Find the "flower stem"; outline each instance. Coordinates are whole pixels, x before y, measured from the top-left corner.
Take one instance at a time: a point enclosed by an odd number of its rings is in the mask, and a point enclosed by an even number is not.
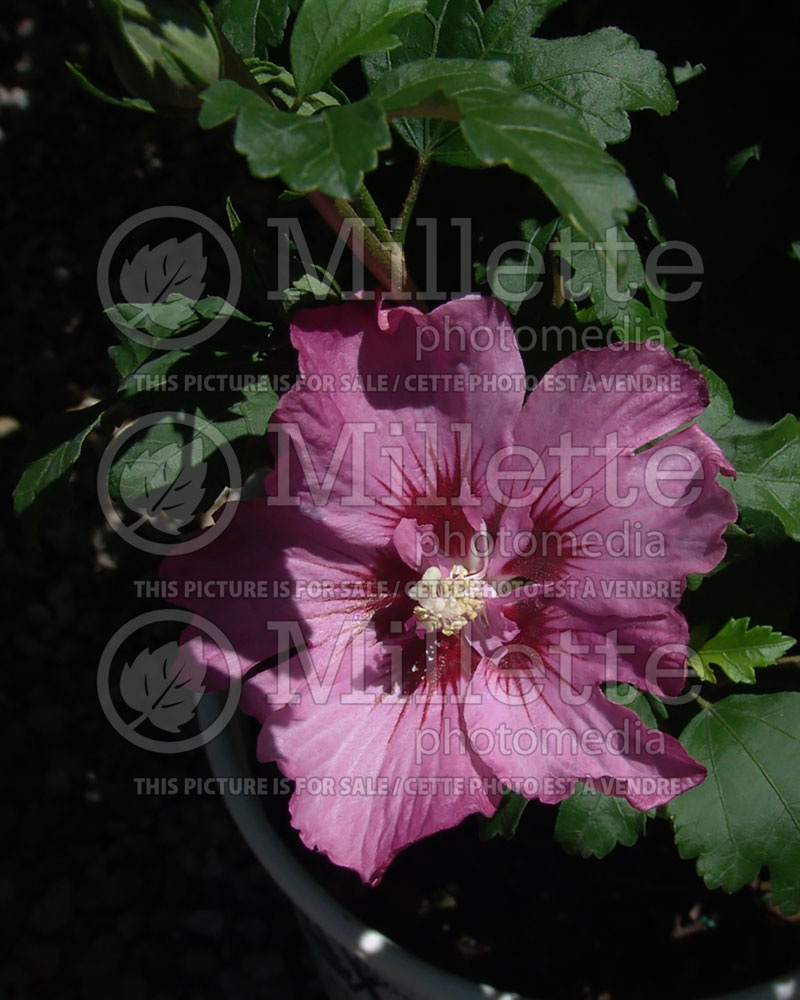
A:
[[[417,290],[408,272],[402,247],[388,227],[377,205],[363,182],[353,196],[353,204],[344,199],[330,197],[317,190],[305,193],[306,197],[332,229],[339,235],[344,219],[351,220],[351,225],[347,239],[348,246],[363,262],[385,291],[398,297],[416,300]],[[275,106],[269,96],[258,83],[227,41],[223,39],[226,73],[232,79],[257,93],[270,104]],[[364,218],[371,219],[374,225],[366,226]]]
[[[332,198],[319,191],[311,191],[305,195],[322,217],[335,232],[340,233],[343,220],[350,220],[352,225],[347,237],[348,246],[363,262],[385,291],[400,298],[412,299],[416,297],[416,288],[407,270],[402,248],[395,240],[384,241],[379,238],[373,227],[367,226],[351,204],[345,199]]]
[[[408,228],[422,183],[430,162],[427,158],[419,155],[414,174],[402,208],[400,218],[394,236],[400,244],[404,244]]]
[[[380,241],[387,244],[394,242],[395,238],[385,221],[381,212],[366,186],[363,182],[353,196],[353,205],[361,216],[373,219],[375,223],[374,232]]]

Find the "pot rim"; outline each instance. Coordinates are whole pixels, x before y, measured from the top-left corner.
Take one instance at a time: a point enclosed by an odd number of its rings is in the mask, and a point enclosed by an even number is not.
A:
[[[239,831],[268,874],[296,906],[329,937],[397,986],[423,996],[430,992],[456,1000],[528,1000],[519,993],[498,990],[490,985],[472,981],[438,968],[417,957],[377,930],[365,924],[339,903],[311,877],[273,830],[258,797],[230,794],[224,781],[222,798]],[[213,775],[218,778],[253,776],[237,721],[235,717],[216,737],[205,744],[205,750]],[[800,1000],[800,975],[799,971],[732,993],[716,995],[712,1000]],[[196,706],[201,729],[207,729],[219,713],[220,692],[207,692]]]

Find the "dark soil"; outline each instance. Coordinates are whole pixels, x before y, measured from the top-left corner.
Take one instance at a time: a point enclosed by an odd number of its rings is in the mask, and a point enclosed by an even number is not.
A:
[[[94,276],[101,248],[113,229],[135,211],[161,204],[185,204],[224,222],[224,191],[249,192],[252,183],[222,136],[210,139],[195,128],[115,110],[84,95],[68,80],[63,59],[103,66],[89,26],[63,4],[4,0],[0,14],[0,215],[3,230],[0,443],[4,505],[0,542],[0,608],[4,660],[0,696],[3,788],[0,823],[4,844],[0,894],[4,923],[0,994],[5,1000],[238,1000],[319,1000],[323,995],[288,901],[256,863],[216,795],[137,794],[137,779],[203,779],[210,773],[202,751],[170,758],[153,755],[126,743],[105,719],[97,699],[97,663],[105,643],[120,625],[157,604],[137,599],[131,580],[153,578],[154,562],[120,544],[102,519],[94,483],[102,439],[93,439],[72,480],[72,497],[45,517],[34,545],[10,511],[10,495],[41,419],[109,391],[113,370],[105,351],[114,338],[102,317]]]
[[[800,923],[785,921],[771,908],[767,882],[731,895],[705,889],[692,863],[679,859],[667,821],[650,820],[646,836],[631,848],[617,847],[602,861],[568,856],[552,839],[556,809],[533,802],[525,812],[514,839],[479,842],[477,819],[418,843],[398,855],[376,888],[365,887],[354,873],[331,865],[322,855],[307,850],[287,821],[286,799],[277,796],[266,801],[268,815],[303,865],[348,909],[420,957],[464,977],[541,1000],[695,1000],[740,989],[800,968]],[[276,774],[272,767],[261,765],[265,773]]]

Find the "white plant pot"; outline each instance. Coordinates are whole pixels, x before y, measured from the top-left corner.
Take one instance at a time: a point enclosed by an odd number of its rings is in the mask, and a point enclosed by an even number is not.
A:
[[[302,930],[317,964],[321,981],[331,1000],[350,1000],[355,997],[379,1000],[526,1000],[519,994],[498,990],[488,985],[468,980],[439,969],[416,957],[378,931],[362,923],[320,887],[296,859],[273,830],[257,796],[230,794],[223,781],[223,796],[234,822],[263,867],[294,904]],[[238,723],[236,717],[227,728],[205,747],[213,774],[218,778],[241,778],[253,775]],[[800,975],[800,970],[793,975],[732,993],[716,996],[713,1000],[800,1000]],[[198,716],[204,728],[218,715],[216,695],[208,692],[198,704]]]

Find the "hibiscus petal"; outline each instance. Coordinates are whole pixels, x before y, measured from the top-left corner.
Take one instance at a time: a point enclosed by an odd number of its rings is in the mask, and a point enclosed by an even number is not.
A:
[[[518,447],[529,447],[534,439],[539,441],[537,481],[513,483],[518,499],[530,493],[532,522],[528,555],[514,557],[505,568],[508,574],[522,576],[540,585],[542,597],[566,597],[591,613],[642,616],[663,613],[680,600],[688,573],[708,573],[724,557],[723,531],[738,515],[731,495],[715,481],[718,473],[734,474],[717,444],[695,425],[634,452],[697,414],[707,397],[703,377],[662,349],[648,350],[642,345],[625,345],[626,351],[581,352],[552,369],[575,378],[574,391],[546,391],[544,381],[528,400],[516,429]],[[640,392],[640,376],[648,376],[667,388],[661,392]],[[586,391],[583,380],[591,376],[599,388],[605,375],[617,389]],[[521,457],[516,462],[519,469],[532,462]]]
[[[531,676],[534,686],[483,660],[470,683],[471,700],[465,706],[465,719],[469,730],[471,749],[504,781],[528,795],[552,803],[569,796],[575,780],[593,779],[599,789],[624,798],[637,809],[646,810],[659,806],[704,780],[706,770],[691,758],[674,737],[647,728],[632,710],[610,701],[595,686],[581,691],[565,690],[553,668],[543,662],[542,669]]]
[[[604,489],[596,489],[584,508],[539,511],[534,503],[533,516],[541,554],[516,564],[517,571],[535,580],[545,567],[544,580],[568,576],[566,596],[576,605],[594,614],[623,614],[636,617],[663,613],[677,604],[683,593],[688,573],[709,573],[723,558],[727,547],[722,537],[727,526],[737,518],[737,508],[730,494],[716,481],[716,474],[733,472],[718,446],[700,429],[693,426],[634,456],[620,459],[618,467],[620,492],[635,491],[636,502],[624,508],[609,502]],[[658,480],[665,473],[679,478]]]
[[[662,698],[676,697],[682,692],[687,678],[688,626],[683,615],[672,608],[662,615],[646,618],[620,618],[609,616],[601,617],[585,613],[561,600],[548,604],[542,617],[545,621],[549,644],[553,645],[564,632],[572,632],[572,647],[581,647],[587,652],[574,655],[575,666],[574,674],[593,683],[627,683]]]
[[[708,404],[708,390],[703,376],[688,364],[673,357],[666,349],[652,341],[619,343],[597,350],[584,350],[571,354],[550,368],[527,400],[517,424],[514,440],[537,447],[543,442],[556,444],[564,431],[573,430],[576,445],[602,445],[608,432],[617,431],[620,446],[628,453],[676,429],[699,415]]]
[[[324,852],[334,863],[354,869],[366,883],[376,884],[395,855],[407,845],[441,830],[455,826],[471,813],[493,814],[501,796],[494,790],[490,772],[464,746],[462,709],[456,701],[430,705],[419,691],[406,699],[374,700],[384,689],[379,684],[365,689],[370,704],[342,704],[340,691],[311,711],[301,706],[289,706],[267,716],[258,741],[259,759],[276,761],[283,772],[297,783],[290,805],[292,820],[306,846]],[[444,745],[453,746],[454,753],[441,752]]]
[[[479,510],[486,464],[494,451],[511,443],[511,430],[523,404],[525,379],[521,356],[504,306],[492,300],[469,295],[425,314],[409,306],[377,313],[374,306],[363,302],[299,312],[291,330],[305,381],[283,396],[273,419],[273,430],[283,438],[275,471],[267,478],[266,491],[273,496],[299,496],[303,504],[317,507],[319,518],[342,536],[377,546],[386,544],[400,516],[420,516],[420,510],[438,521],[452,508],[455,522],[465,520],[454,499],[461,497],[465,478],[474,490],[469,498]]]
[[[405,569],[398,559],[393,567],[380,564],[391,555],[375,553],[350,545],[295,509],[279,512],[269,508],[265,499],[240,502],[229,526],[201,550],[167,557],[161,565],[160,578],[168,586],[170,600],[217,625],[229,640],[245,673],[260,662],[305,641],[320,660],[320,673],[324,673],[329,655],[343,633],[366,627],[378,610],[389,608],[396,598],[387,581],[394,580],[394,569]],[[224,655],[190,627],[185,634],[196,656],[208,662],[210,687],[228,684],[228,669]]]

